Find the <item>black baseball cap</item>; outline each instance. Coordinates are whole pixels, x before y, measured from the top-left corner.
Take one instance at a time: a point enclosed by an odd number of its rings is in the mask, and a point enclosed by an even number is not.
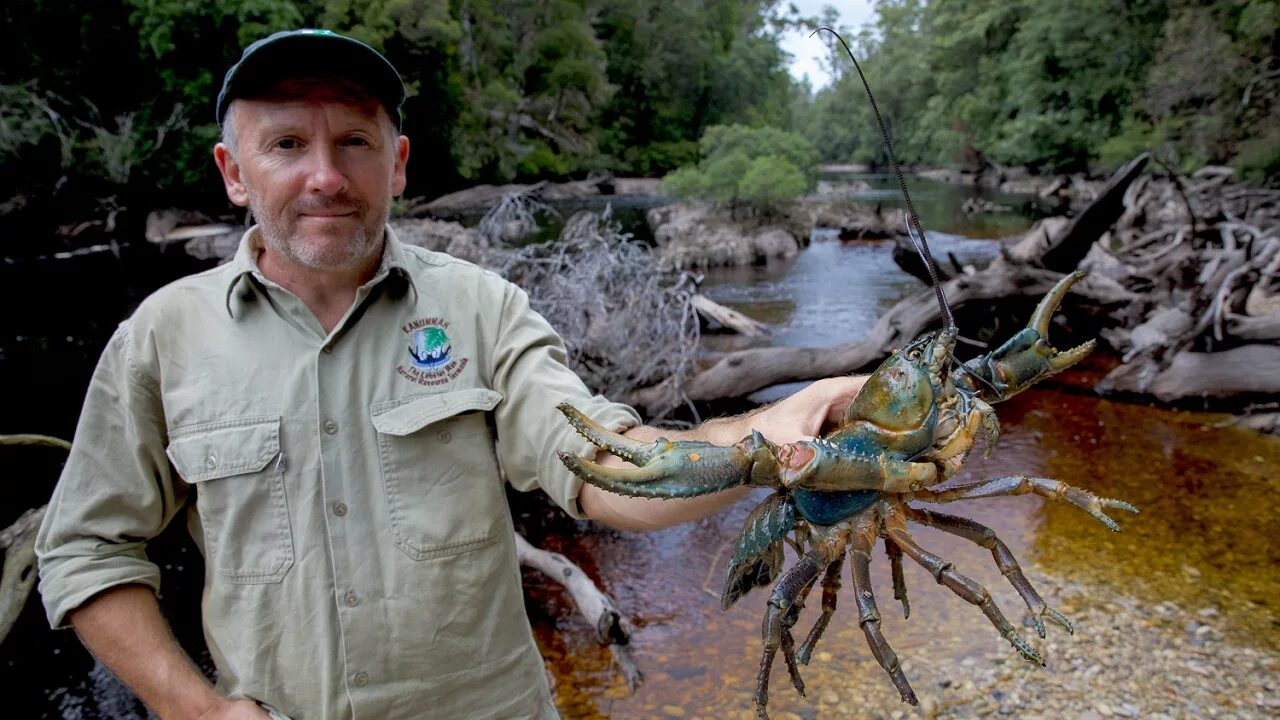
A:
[[[382,54],[361,41],[322,29],[301,29],[278,32],[252,43],[244,51],[239,61],[228,70],[217,99],[216,116],[218,124],[222,126],[231,102],[237,98],[252,97],[264,92],[284,78],[310,76],[347,78],[359,83],[375,98],[382,102],[396,127],[401,125],[401,106],[405,98],[405,88],[399,73]]]

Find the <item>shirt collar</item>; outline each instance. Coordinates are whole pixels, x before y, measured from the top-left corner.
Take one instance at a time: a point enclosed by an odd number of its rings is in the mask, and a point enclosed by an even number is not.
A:
[[[236,253],[228,264],[231,269],[225,295],[225,303],[228,314],[233,318],[232,301],[233,294],[244,278],[250,276],[265,284],[274,285],[262,273],[256,261],[262,242],[258,225],[249,228],[242,237]],[[384,227],[384,248],[378,269],[366,286],[371,287],[383,281],[393,274],[397,275],[413,292],[416,300],[418,291],[407,265],[407,252],[389,224]]]

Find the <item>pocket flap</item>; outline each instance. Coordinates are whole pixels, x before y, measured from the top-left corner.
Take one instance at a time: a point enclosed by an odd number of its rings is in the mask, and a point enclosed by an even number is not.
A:
[[[413,433],[430,424],[463,412],[474,411],[491,411],[503,398],[502,393],[482,387],[376,403],[371,407],[372,423],[378,431],[387,435],[402,436]]]
[[[224,421],[220,421],[185,427],[171,432],[166,454],[184,480],[193,483],[263,470],[280,452],[279,430],[280,416],[260,416]]]

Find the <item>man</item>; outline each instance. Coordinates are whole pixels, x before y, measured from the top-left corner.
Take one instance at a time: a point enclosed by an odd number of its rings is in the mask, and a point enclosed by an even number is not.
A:
[[[53,626],[74,626],[87,647],[162,718],[263,718],[267,709],[294,718],[556,718],[524,609],[502,479],[523,490],[540,487],[568,511],[622,528],[661,527],[702,516],[741,495],[663,502],[614,496],[578,482],[559,464],[555,450],[589,451],[553,408],[566,399],[604,424],[645,440],[657,436],[628,408],[591,395],[565,365],[563,345],[520,290],[491,273],[440,254],[401,245],[386,223],[391,199],[404,190],[409,141],[398,132],[404,89],[397,72],[371,47],[325,31],[282,32],[251,45],[227,74],[216,108],[223,135],[213,154],[232,203],[249,207],[258,224],[246,233],[233,262],[160,289],[112,336],[91,383],[73,449],[38,538],[41,590]],[[146,559],[145,544],[181,511],[205,556],[204,625],[219,684],[211,688],[173,639],[157,607],[158,569]],[[684,436],[731,444],[755,428],[779,442],[813,435],[848,404],[860,383],[849,379],[825,381],[751,418],[711,422]]]

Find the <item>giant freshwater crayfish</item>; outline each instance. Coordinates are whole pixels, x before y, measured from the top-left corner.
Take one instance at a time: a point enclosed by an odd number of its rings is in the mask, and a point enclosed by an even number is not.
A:
[[[768,687],[773,660],[781,649],[793,685],[804,694],[798,665],[807,663],[834,612],[844,558],[849,555],[859,621],[874,655],[906,702],[918,703],[897,658],[883,636],[869,574],[870,552],[881,537],[891,564],[894,594],[909,614],[902,564],[905,554],[960,597],[977,606],[1023,657],[1042,665],[1044,660],[1015,630],[986,589],[914,541],[906,526],[911,522],[927,525],[990,550],[996,563],[1028,607],[1035,630],[1043,639],[1046,619],[1072,633],[1071,621],[1046,603],[1024,575],[1012,553],[990,528],[968,519],[913,506],[912,501],[938,503],[1031,493],[1080,507],[1112,530],[1120,529],[1104,510],[1138,511],[1131,505],[1050,479],[1021,476],[1001,477],[959,486],[936,487],[956,475],[981,436],[990,454],[1000,429],[993,407],[1033,384],[1080,361],[1093,350],[1095,340],[1062,352],[1052,347],[1047,338],[1051,316],[1083,273],[1065,275],[1039,304],[1027,326],[997,349],[961,365],[952,355],[958,331],[937,279],[927,241],[898,171],[907,209],[908,232],[932,274],[944,323],[941,330],[923,336],[898,349],[872,373],[834,432],[809,441],[775,444],[756,432],[728,448],[698,441],[638,442],[607,430],[565,403],[559,408],[575,429],[598,447],[638,467],[612,470],[570,453],[560,453],[561,461],[584,481],[614,493],[655,498],[692,497],[743,485],[777,490],[749,512],[730,559],[721,600],[726,609],[753,588],[774,583],[762,627],[764,648],[754,697],[760,719],[767,719]],[[823,611],[798,648],[791,631],[820,575]],[[799,560],[783,572],[785,543],[794,547]],[[872,100],[891,161],[897,170],[891,142]]]

